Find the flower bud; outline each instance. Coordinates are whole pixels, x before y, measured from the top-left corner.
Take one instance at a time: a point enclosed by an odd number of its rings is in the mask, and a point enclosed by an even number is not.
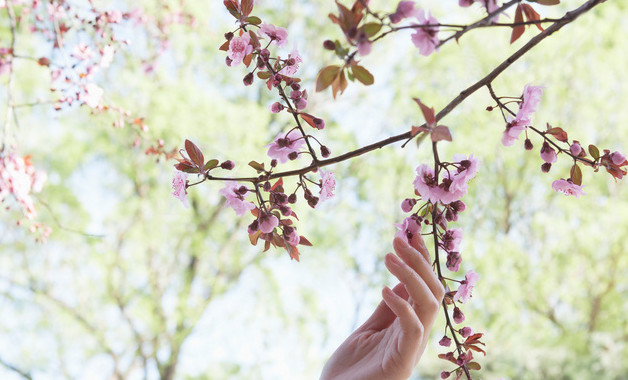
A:
[[[462,337],[466,338],[473,334],[473,331],[471,327],[463,327],[459,332],[462,336]]]
[[[524,142],[524,146],[527,151],[532,150],[534,147],[530,139],[528,138],[526,138]]]
[[[321,154],[323,157],[324,158],[326,158],[330,156],[330,150],[325,146],[321,146],[320,148]]]
[[[292,209],[291,211],[290,207],[284,206],[280,206],[279,209],[282,215],[286,217],[289,217],[292,213]]]
[[[439,341],[439,345],[445,347],[449,347],[451,343],[451,339],[449,337],[445,336],[443,336],[443,338]]]
[[[228,32],[224,34],[224,36],[226,40],[231,40],[234,36],[235,35],[231,32]]]
[[[315,127],[320,130],[324,129],[325,125],[325,123],[323,119],[317,118],[315,117],[313,120]]]
[[[298,153],[296,152],[291,152],[288,156],[289,160],[296,160],[298,157]]]
[[[226,56],[225,61],[226,65],[230,67],[232,63],[232,62],[231,58],[227,57]]]
[[[273,167],[273,168],[277,166],[278,162],[277,159],[272,159],[270,165],[271,163],[271,167]]]
[[[245,86],[251,86],[254,80],[254,76],[252,72],[250,72],[243,78],[243,82]]]
[[[546,163],[551,163],[549,164],[556,162],[557,158],[557,155],[554,149],[549,145],[547,141],[545,141],[541,149],[540,153],[541,157]]]
[[[259,52],[259,56],[265,61],[267,61],[270,56],[270,53],[268,49],[263,49]]]
[[[323,43],[323,46],[325,49],[333,51],[336,50],[336,45],[333,41],[329,40],[325,40]]]
[[[319,198],[317,197],[311,197],[308,201],[308,205],[310,205],[310,207],[315,208],[319,201]]]
[[[449,377],[451,373],[447,371],[442,371],[440,375],[441,380],[442,379],[446,379],[449,378]]]
[[[457,213],[463,212],[466,208],[466,205],[463,201],[459,200],[454,202],[453,202],[450,204],[454,211]]]
[[[291,86],[292,90],[298,91],[299,89],[300,91],[300,87],[301,87],[299,83],[292,83]]]
[[[259,225],[258,220],[254,220],[248,227],[248,234],[251,235],[255,234],[258,230],[259,229]]]
[[[296,64],[296,60],[293,58],[288,58],[290,59],[286,60],[286,64],[289,66],[294,66]]]
[[[457,323],[462,323],[465,319],[465,317],[460,308],[456,307],[455,306],[453,313],[453,318],[456,324]]]
[[[239,194],[244,195],[245,195],[248,191],[247,187],[243,185],[244,186],[242,186],[237,190]]]
[[[550,171],[551,167],[551,163],[543,163],[541,167],[543,173],[548,173]]]
[[[288,201],[291,205],[292,204],[296,203],[297,199],[297,197],[296,193],[294,193],[289,196],[288,197]]]
[[[415,199],[408,198],[403,201],[402,200],[401,208],[403,212],[410,212],[414,206],[417,202],[417,200]]]
[[[449,208],[448,208],[445,213],[445,217],[447,221],[456,221],[458,218],[457,214]]]
[[[220,164],[220,167],[223,169],[227,170],[231,170],[233,169],[235,165],[233,161],[229,160],[227,160]]]
[[[263,186],[264,191],[268,192],[270,191],[272,187],[270,183],[271,182],[265,182]]]
[[[277,113],[281,112],[284,108],[283,104],[282,104],[278,102],[274,102],[270,107],[270,111],[273,113]]]
[[[582,152],[582,148],[579,143],[575,142],[570,146],[570,153],[571,151],[572,155],[577,156]]]

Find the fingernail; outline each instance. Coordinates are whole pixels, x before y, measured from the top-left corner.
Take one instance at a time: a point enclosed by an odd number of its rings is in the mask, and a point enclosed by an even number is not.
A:
[[[399,267],[403,265],[402,264],[400,260],[397,256],[393,254],[389,254],[389,257],[390,263]]]

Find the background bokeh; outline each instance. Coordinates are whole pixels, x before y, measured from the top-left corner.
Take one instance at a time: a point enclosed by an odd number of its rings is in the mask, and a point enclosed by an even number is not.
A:
[[[43,107],[20,109],[19,144],[50,177],[37,199],[40,219],[55,229],[44,245],[16,225],[12,211],[2,211],[0,229],[0,379],[22,379],[10,366],[26,371],[35,379],[316,379],[329,354],[374,310],[383,285],[395,283],[383,265],[383,255],[390,250],[395,224],[403,219],[399,202],[411,194],[415,167],[431,157],[425,146],[391,146],[333,167],[338,181],[336,197],[315,210],[299,206],[300,230],[315,246],[302,249],[301,262],[291,261],[285,252],[251,247],[245,230],[250,218],[238,218],[221,202],[219,182],[191,188],[189,210],[169,194],[173,165],[132,146],[134,130],[113,128],[108,115],[93,115],[83,107],[56,112]],[[468,206],[458,224],[465,229],[463,270],[473,269],[482,276],[465,311],[469,327],[485,333],[487,357],[480,357],[481,379],[628,379],[628,269],[628,188],[605,173],[584,170],[585,196],[575,200],[551,191],[551,181],[568,175],[570,161],[562,158],[547,175],[541,172],[538,137],[533,152],[524,151],[522,142],[506,149],[500,142],[504,124],[499,113],[484,110],[493,102],[482,88],[442,121],[452,129],[453,143],[441,144],[441,157],[470,152],[482,159],[481,169],[464,200]],[[170,1],[171,8],[182,7],[197,18],[194,27],[172,26],[169,47],[149,74],[142,63],[152,48],[139,32],[123,31],[132,42],[98,80],[109,100],[145,116],[151,137],[164,139],[167,147],[181,146],[185,138],[195,141],[208,156],[236,161],[235,175],[249,175],[248,161],[265,159],[265,145],[292,122],[287,114],[272,115],[267,108],[276,98],[259,83],[243,87],[244,66],[229,68],[224,63],[223,34],[235,26],[220,1]],[[259,1],[253,13],[274,25],[286,26],[305,60],[301,73],[307,88],[312,89],[308,110],[326,120],[327,128],[316,135],[337,154],[403,131],[423,120],[411,97],[418,97],[438,109],[493,68],[538,31],[531,29],[511,47],[509,29],[477,30],[429,57],[420,56],[406,32],[380,42],[362,62],[377,78],[372,87],[353,84],[334,102],[329,92],[313,94],[316,71],[335,58],[321,47],[323,40],[342,37],[326,16],[336,8],[332,1]],[[628,3],[609,0],[548,39],[508,69],[493,85],[499,94],[518,96],[526,83],[546,86],[534,123],[541,128],[547,123],[564,128],[573,139],[624,152],[628,151],[628,54],[626,46]],[[43,96],[49,80],[43,69],[26,63],[16,68],[21,100]],[[465,22],[482,16],[481,7],[459,8],[456,1],[420,1],[442,22]],[[413,378],[434,379],[448,364],[437,358],[443,322],[438,320],[429,346]],[[129,10],[137,5],[155,13],[163,1],[98,1],[104,7]],[[537,7],[543,16],[559,16],[582,2],[569,0],[556,7]],[[386,1],[372,1],[374,9],[394,10]],[[3,13],[1,38],[7,38]]]

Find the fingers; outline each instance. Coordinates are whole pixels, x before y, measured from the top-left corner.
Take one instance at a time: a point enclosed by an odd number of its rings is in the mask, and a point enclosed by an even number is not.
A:
[[[399,342],[399,351],[408,357],[414,357],[420,347],[416,342],[421,342],[425,330],[423,325],[412,306],[404,299],[389,288],[385,287],[382,292],[383,300],[389,308],[397,317],[403,333]]]
[[[422,239],[418,233],[413,238],[414,243],[421,248],[425,253],[421,252],[407,244],[403,239],[395,238],[393,245],[394,249],[398,256],[420,276],[431,290],[434,296],[439,302],[442,301],[445,291],[440,281],[432,269],[428,252]],[[418,237],[418,241],[414,239]]]
[[[381,301],[371,316],[358,330],[372,329],[375,330],[381,330],[389,326],[395,319],[396,315],[389,307],[385,301]],[[403,284],[399,283],[392,290],[396,295],[406,301],[407,301],[409,296]]]
[[[410,245],[415,249],[421,253],[426,260],[426,261],[430,262],[431,258],[429,252],[425,243],[421,235],[422,234],[414,234],[411,240],[410,241]]]
[[[424,326],[430,329],[433,324],[437,314],[442,298],[437,298],[421,276],[407,264],[400,259],[395,255],[391,254],[387,254],[385,260],[386,265],[390,272],[394,275],[404,284],[406,289],[414,304],[414,311]]]

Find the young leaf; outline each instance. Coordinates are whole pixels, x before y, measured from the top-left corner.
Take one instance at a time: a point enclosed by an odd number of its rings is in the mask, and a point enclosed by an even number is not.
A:
[[[564,142],[568,141],[568,136],[567,134],[562,128],[558,127],[553,127],[548,130],[547,133],[551,134],[553,136],[558,140],[562,142]]]
[[[303,236],[300,236],[299,244],[302,245],[308,246],[312,246],[312,244],[308,239]]]
[[[352,67],[351,65],[351,70],[356,79],[365,85],[372,85],[374,82],[374,78],[372,74],[365,68],[363,66],[357,65],[353,65]]]
[[[599,159],[600,156],[598,148],[594,145],[592,144],[588,146],[588,150],[590,154],[595,160]]]
[[[521,4],[524,13],[527,20],[530,21],[536,21],[540,20],[540,15],[528,4]],[[540,23],[536,24],[537,28],[542,31],[544,30]]]
[[[582,172],[580,168],[577,164],[574,164],[571,169],[570,172],[571,179],[573,183],[579,186],[583,185],[582,184]]]
[[[436,121],[435,118],[435,113],[433,108],[429,107],[428,107],[424,104],[417,98],[413,98],[414,101],[419,105],[423,115],[428,125],[428,127],[433,127]]]
[[[219,161],[216,159],[211,159],[213,160],[208,160],[203,167],[203,170],[206,171],[214,168],[218,165]]]
[[[320,70],[317,76],[316,83],[316,91],[319,92],[324,90],[331,85],[336,78],[341,69],[341,67],[337,65],[330,65]]]
[[[255,16],[250,16],[245,19],[246,22],[250,24],[257,25],[261,24],[261,22],[262,22],[260,18]]]
[[[528,0],[531,2],[535,2],[539,4],[548,6],[557,5],[560,3],[560,0]]]
[[[258,172],[263,172],[264,170],[264,164],[261,164],[255,161],[250,161],[248,165],[254,169]]]
[[[241,15],[239,11],[239,6],[236,0],[224,0],[223,3],[231,15],[235,17],[238,21],[241,17]]]
[[[224,51],[228,51],[229,49],[230,41],[226,41],[220,46],[219,50]]]
[[[197,173],[199,172],[198,168],[194,166],[187,162],[182,162],[175,165],[176,169],[183,172],[192,174]]]
[[[372,37],[378,33],[381,29],[382,25],[381,23],[371,22],[372,23],[367,23],[362,26],[361,28],[366,34],[368,38]]]
[[[198,167],[202,167],[204,164],[204,157],[202,152],[194,143],[189,140],[185,139],[185,149],[188,155],[194,164],[195,163]]]
[[[241,0],[241,9],[243,17],[247,17],[249,16],[253,9],[254,4],[254,0]]]
[[[525,30],[525,25],[514,26],[513,28],[510,42],[511,44],[521,37]],[[521,23],[524,21],[521,6],[520,4],[516,7],[514,23]]]
[[[434,142],[443,140],[452,142],[452,138],[451,133],[447,126],[440,125],[435,127],[431,133],[431,138]]]
[[[477,370],[475,371],[481,370],[482,367],[481,366],[478,362],[471,362],[466,364],[466,367],[471,370]]]
[[[267,71],[258,71],[257,74],[258,78],[263,79],[261,80],[266,80],[270,78],[271,77],[271,73]]]

